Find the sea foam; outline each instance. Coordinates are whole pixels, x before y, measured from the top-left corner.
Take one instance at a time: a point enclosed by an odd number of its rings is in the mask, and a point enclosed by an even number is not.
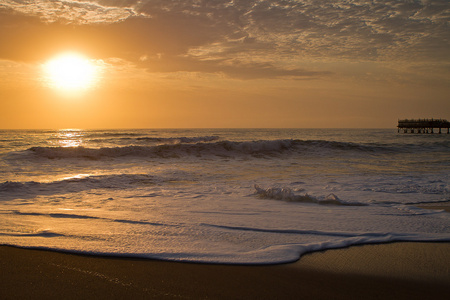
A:
[[[261,198],[269,199],[280,200],[291,202],[296,202],[315,203],[325,205],[337,205],[360,206],[364,206],[368,204],[353,202],[347,202],[340,199],[334,194],[332,193],[323,198],[319,198],[308,195],[309,194],[300,195],[296,193],[291,189],[286,187],[282,188],[275,187],[264,189],[255,184],[256,195]]]

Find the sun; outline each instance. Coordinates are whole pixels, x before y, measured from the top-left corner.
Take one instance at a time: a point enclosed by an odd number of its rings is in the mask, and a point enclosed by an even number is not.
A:
[[[80,54],[72,52],[68,52],[59,55],[51,59],[44,64],[44,70],[48,84],[54,88],[68,92],[85,90],[94,86],[98,78],[98,69],[95,64],[91,60]]]

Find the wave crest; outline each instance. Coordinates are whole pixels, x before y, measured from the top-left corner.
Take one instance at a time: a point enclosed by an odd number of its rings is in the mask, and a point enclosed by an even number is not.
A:
[[[81,175],[49,182],[35,182],[37,181],[21,182],[7,181],[0,184],[0,200],[14,199],[19,195],[22,197],[33,197],[37,195],[52,195],[70,192],[79,192],[94,189],[116,189],[133,188],[137,185],[146,185],[159,183],[165,180],[161,177],[144,174],[114,174],[110,175]]]
[[[384,149],[379,146],[370,146],[352,143],[315,140],[306,141],[289,139],[277,140],[241,141],[213,141],[219,138],[215,136],[207,136],[209,137],[187,138],[175,138],[170,144],[166,143],[161,145],[141,146],[105,147],[101,148],[73,147],[33,147],[28,149],[28,153],[30,152],[37,156],[51,159],[58,158],[78,158],[87,159],[116,158],[132,156],[139,157],[170,158],[179,158],[187,156],[211,156],[228,157],[251,156],[259,158],[272,157],[287,154],[312,155],[327,155],[331,151],[358,151],[356,152],[379,151]]]
[[[151,137],[142,137],[136,138],[136,140],[141,141],[145,141],[157,143],[171,144],[190,143],[212,142],[213,141],[219,140],[221,138],[218,136],[202,136],[200,137],[175,137],[171,138]]]
[[[266,199],[281,200],[291,202],[314,203],[325,205],[334,205],[357,206],[365,206],[366,204],[354,202],[347,202],[340,199],[334,194],[330,194],[322,199],[311,196],[307,194],[301,195],[296,194],[292,189],[288,188],[279,188],[273,187],[264,189],[255,184],[255,193],[258,197]]]

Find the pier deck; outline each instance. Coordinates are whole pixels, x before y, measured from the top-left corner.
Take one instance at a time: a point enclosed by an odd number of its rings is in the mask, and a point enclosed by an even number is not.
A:
[[[447,134],[450,134],[450,122],[444,119],[405,119],[403,120],[398,120],[398,132],[409,133],[434,133],[434,129],[438,129],[438,134],[442,133],[442,129],[447,129]]]

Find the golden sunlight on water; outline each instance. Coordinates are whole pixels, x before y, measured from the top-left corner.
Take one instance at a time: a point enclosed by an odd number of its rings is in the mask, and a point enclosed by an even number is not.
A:
[[[99,78],[100,68],[94,61],[80,54],[73,52],[69,52],[58,55],[46,62],[43,66],[45,82],[51,87],[60,91],[67,92],[79,92],[94,87]]]
[[[71,180],[87,178],[93,174],[77,174],[75,175],[67,176],[63,177],[60,179],[61,181],[64,180]]]
[[[66,130],[61,130],[56,133],[55,136],[56,141],[54,145],[56,146],[65,147],[77,147],[82,146],[83,142],[84,135],[85,135],[84,131],[77,129],[64,129]]]

